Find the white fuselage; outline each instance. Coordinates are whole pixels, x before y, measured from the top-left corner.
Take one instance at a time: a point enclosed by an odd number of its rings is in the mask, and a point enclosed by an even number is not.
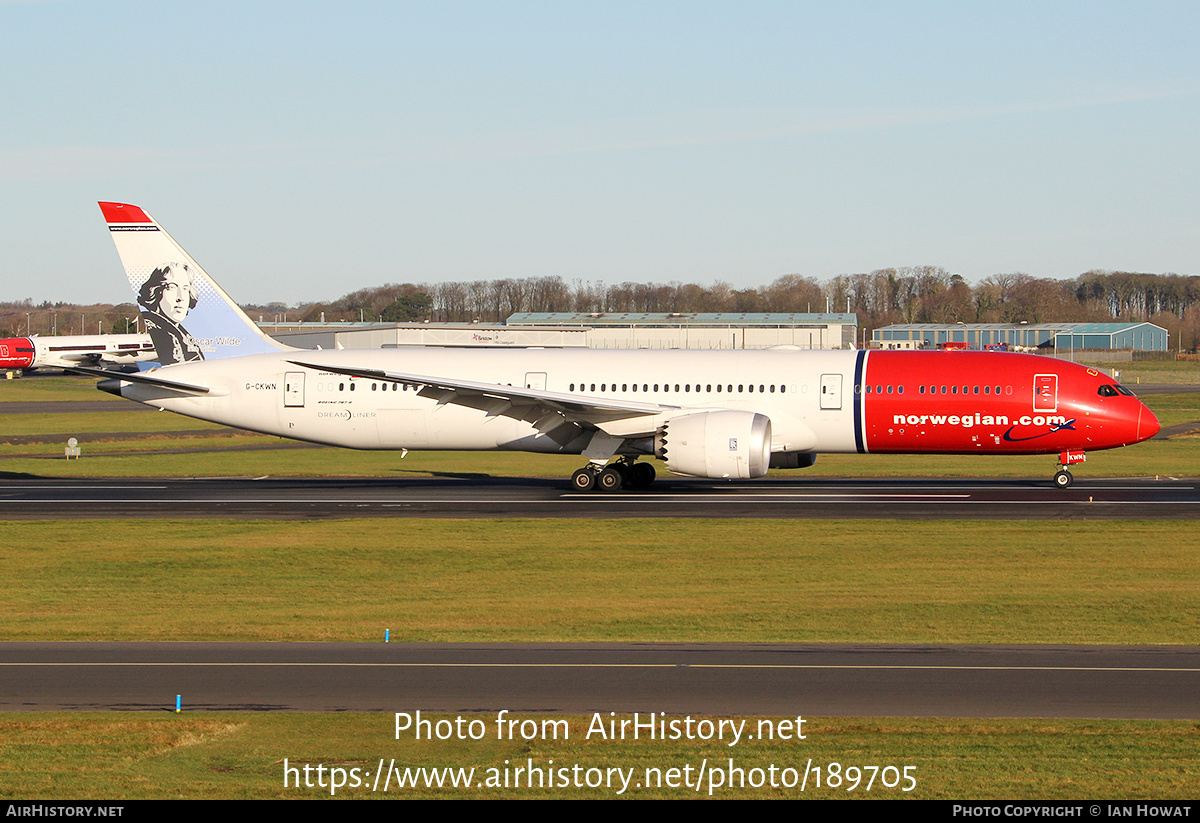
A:
[[[124,397],[197,418],[289,438],[356,449],[403,449],[508,450],[580,453],[587,441],[551,439],[533,422],[418,395],[417,387],[302,368],[287,362],[295,360],[345,368],[387,370],[538,389],[589,398],[659,404],[670,408],[657,415],[633,416],[596,426],[611,435],[630,438],[651,433],[670,418],[699,410],[727,409],[757,412],[771,417],[773,452],[855,452],[853,424],[853,380],[857,351],[518,350],[407,349],[286,352],[180,364],[152,372],[165,379],[210,387],[208,396],[182,396],[156,387],[134,384],[121,387]]]

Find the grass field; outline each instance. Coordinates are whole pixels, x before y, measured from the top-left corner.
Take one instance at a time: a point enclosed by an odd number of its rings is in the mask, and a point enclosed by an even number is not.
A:
[[[1136,390],[1139,385],[1146,384],[1200,384],[1200,361],[1151,361],[1116,363],[1088,362],[1085,357],[1077,361],[1085,365],[1091,365],[1109,374],[1115,369],[1120,373],[1120,382]]]
[[[0,379],[0,402],[44,402],[57,401],[88,402],[110,400],[114,397],[96,389],[97,379],[76,375],[55,375],[50,373],[31,375],[20,379],[8,380]]]
[[[394,714],[165,713],[0,714],[0,798],[205,798],[209,799],[340,798],[689,798],[794,798],[1034,800],[1193,799],[1200,770],[1200,733],[1191,722],[1034,720],[938,720],[806,718],[805,740],[743,741],[733,748],[718,743],[587,740],[590,717],[549,718],[570,723],[566,740],[496,741],[491,727],[480,741],[416,741],[407,733],[396,740]],[[470,788],[397,788],[394,773],[389,791],[371,790],[382,757],[384,769],[454,768],[475,769]],[[567,769],[567,782],[594,780],[596,787],[513,788],[514,769],[529,767]],[[822,769],[819,789],[810,770],[806,789],[787,788],[810,763]],[[690,777],[690,787],[665,785],[671,767]],[[329,767],[341,769],[347,785],[331,792]],[[612,768],[627,774],[628,789],[615,774],[611,788],[601,783]],[[744,785],[729,787],[730,761],[742,774]],[[906,765],[915,785],[908,793],[899,777]],[[285,787],[285,762],[297,771]],[[770,787],[772,764],[778,788]],[[303,785],[307,763],[311,787]]]
[[[906,522],[902,530],[887,521],[824,521],[815,529],[802,521],[718,520],[523,521],[390,519],[319,522],[192,521],[0,522],[0,563],[21,579],[0,602],[0,640],[379,640],[389,628],[395,641],[569,641],[1200,644],[1200,527],[1176,522],[997,523],[985,521]]]

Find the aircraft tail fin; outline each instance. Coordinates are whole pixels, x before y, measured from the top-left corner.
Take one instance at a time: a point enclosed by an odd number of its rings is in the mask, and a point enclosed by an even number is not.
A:
[[[216,282],[141,208],[126,204],[99,202],[101,208],[162,366],[184,361],[293,350],[262,332]]]

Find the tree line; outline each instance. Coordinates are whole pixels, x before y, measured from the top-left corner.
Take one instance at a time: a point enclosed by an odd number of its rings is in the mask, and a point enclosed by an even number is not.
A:
[[[576,280],[569,282],[557,276],[432,283],[387,284],[357,290],[332,301],[288,305],[280,302],[243,306],[253,319],[313,322],[360,321],[501,322],[514,313],[533,312],[611,313],[616,312],[713,312],[752,313],[853,312],[869,337],[874,328],[897,323],[1008,323],[1150,321],[1168,329],[1172,347],[1194,352],[1200,342],[1200,276],[1092,270],[1070,280],[1036,278],[1024,273],[994,274],[974,285],[940,267],[918,266],[842,275],[823,281],[797,274],[784,275],[764,287],[735,288],[720,280],[708,286],[692,283],[610,283]],[[28,300],[0,304],[0,337],[24,334],[27,326],[36,333],[124,332],[137,310],[132,304],[83,306],[44,303],[36,307]]]
[[[434,284],[392,284],[355,291],[329,303],[311,303],[296,309],[303,321],[369,319],[450,322],[501,322],[514,313],[534,312],[616,313],[625,312],[715,312],[750,313],[853,312],[867,335],[883,325],[917,323],[1009,323],[1149,321],[1169,329],[1172,346],[1194,351],[1200,342],[1200,277],[1092,270],[1071,280],[1036,278],[1024,273],[993,274],[972,287],[964,278],[937,266],[880,269],[869,273],[843,275],[824,281],[796,274],[785,275],[765,286],[738,289],[720,280],[708,287],[696,283],[568,282],[560,277],[511,278]]]

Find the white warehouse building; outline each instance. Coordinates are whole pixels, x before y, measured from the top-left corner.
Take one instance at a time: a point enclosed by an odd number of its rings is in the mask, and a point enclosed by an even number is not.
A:
[[[287,344],[308,349],[360,348],[445,347],[581,347],[611,349],[759,349],[785,345],[806,349],[854,349],[858,328],[855,314],[815,313],[527,313],[510,315],[505,324],[409,323],[343,323],[259,324],[265,332]]]

